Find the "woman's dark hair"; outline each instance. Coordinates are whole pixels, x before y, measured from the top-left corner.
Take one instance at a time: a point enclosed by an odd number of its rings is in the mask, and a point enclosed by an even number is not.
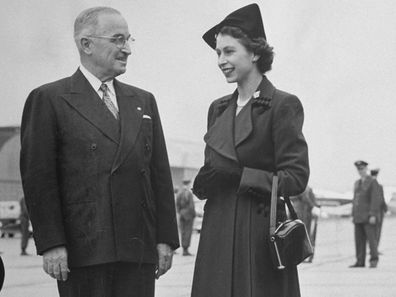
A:
[[[246,49],[252,52],[256,55],[260,56],[257,62],[257,66],[259,70],[263,74],[270,70],[271,70],[274,57],[273,47],[271,47],[263,37],[255,38],[251,38],[239,28],[230,26],[225,26],[220,29],[219,34],[228,35],[240,41],[242,45],[244,45]]]

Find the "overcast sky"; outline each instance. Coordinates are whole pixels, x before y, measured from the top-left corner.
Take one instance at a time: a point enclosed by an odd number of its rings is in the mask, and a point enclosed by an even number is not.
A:
[[[396,91],[396,2],[392,0],[342,0],[336,1],[298,0],[256,1],[260,5],[268,41],[274,47],[276,55],[272,71],[267,75],[276,87],[295,94],[301,99],[305,110],[304,132],[309,145],[311,169],[310,184],[314,187],[342,191],[351,190],[353,182],[358,177],[352,163],[359,158],[369,162],[371,167],[381,167],[380,180],[387,185],[396,185],[396,106],[394,102]],[[234,90],[235,84],[227,84],[216,63],[216,55],[201,39],[202,34],[232,11],[251,2],[232,0],[205,0],[197,1],[175,0],[121,0],[113,1],[49,0],[31,1],[13,0],[2,6],[0,13],[0,63],[2,74],[0,104],[0,125],[19,125],[24,102],[30,90],[40,85],[72,74],[78,68],[79,58],[72,37],[72,27],[75,18],[82,9],[98,5],[107,5],[119,9],[128,21],[131,34],[136,38],[126,73],[118,78],[125,82],[152,91],[157,99],[167,140],[187,139],[201,144],[206,127],[207,110],[211,101]]]

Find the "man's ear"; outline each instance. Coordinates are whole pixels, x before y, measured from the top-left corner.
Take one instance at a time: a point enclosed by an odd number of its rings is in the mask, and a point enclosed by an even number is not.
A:
[[[92,43],[90,39],[84,37],[80,39],[80,46],[82,50],[83,51],[87,54],[91,54],[92,50],[91,47]]]

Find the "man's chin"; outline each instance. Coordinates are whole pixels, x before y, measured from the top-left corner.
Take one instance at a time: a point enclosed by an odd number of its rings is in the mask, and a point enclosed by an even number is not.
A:
[[[125,73],[127,69],[126,66],[125,64],[125,66],[117,67],[115,70],[115,76],[121,75],[121,74]]]

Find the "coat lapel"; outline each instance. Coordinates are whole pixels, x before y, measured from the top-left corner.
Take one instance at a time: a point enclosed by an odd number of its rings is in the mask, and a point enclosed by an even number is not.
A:
[[[253,117],[252,119],[253,109],[260,107],[256,107],[254,101],[253,97],[248,104],[238,115],[236,121],[237,123],[235,129],[235,147],[239,146],[242,143],[249,137],[253,130]],[[263,78],[255,93],[256,96],[262,98],[272,98],[275,90],[275,88],[267,78],[264,75]]]
[[[237,157],[234,145],[234,132],[235,104],[236,97],[234,93],[230,100],[231,100],[227,107],[221,115],[217,117],[213,125],[209,129],[204,138],[206,144],[218,153],[223,156],[230,159],[237,161]]]
[[[140,130],[141,125],[143,116],[144,108],[142,100],[127,86],[123,84],[116,80],[114,80],[114,85],[116,93],[118,105],[119,106],[121,130],[120,144],[113,166],[113,171],[116,170],[125,159],[133,147],[136,141],[137,136]]]
[[[252,106],[251,102],[247,102],[249,103],[239,112],[235,119],[235,145],[236,147],[244,141],[251,133],[253,129],[252,118]]]
[[[78,112],[87,120],[101,131],[105,135],[117,144],[119,143],[119,126],[118,122],[106,108],[102,102],[98,95],[81,72],[78,69],[71,78],[70,93],[64,94],[61,97],[65,100]]]

